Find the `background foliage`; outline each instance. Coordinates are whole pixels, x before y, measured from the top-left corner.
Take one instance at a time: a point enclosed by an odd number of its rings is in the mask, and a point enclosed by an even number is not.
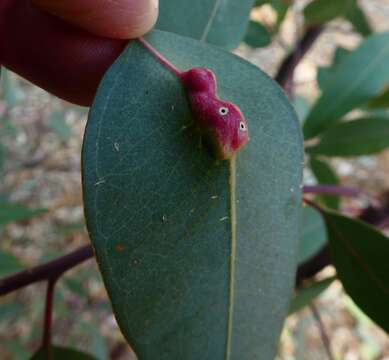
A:
[[[389,33],[376,33],[388,30],[383,20],[389,11],[384,3],[372,1],[315,0],[309,3],[274,0],[255,2],[244,41],[237,52],[275,76],[275,59],[281,60],[292,49],[297,37],[291,39],[289,34],[303,34],[313,27],[325,25],[325,29],[312,51],[296,70],[293,90],[290,94],[300,118],[306,141],[307,156],[305,178],[306,184],[341,184],[361,187],[366,192],[352,199],[323,195],[313,197],[316,202],[344,214],[305,208],[299,260],[302,267],[326,261],[329,249],[334,267],[328,266],[321,272],[300,282],[290,307],[290,316],[285,326],[279,354],[280,358],[301,358],[304,352],[308,358],[326,358],[325,349],[319,339],[315,317],[306,308],[313,300],[319,310],[331,341],[332,351],[340,358],[353,353],[364,359],[384,358],[389,353],[389,345],[386,335],[372,325],[372,320],[388,332],[388,263],[384,260],[388,250],[388,238],[372,227],[350,218],[357,217],[385,231],[389,223],[385,196],[381,196],[389,185],[385,178],[385,170],[389,170],[387,153],[388,139]],[[1,120],[0,165],[2,176],[0,211],[2,238],[0,253],[0,275],[3,276],[54,258],[87,241],[80,202],[79,164],[80,144],[85,123],[85,110],[52,98],[3,69],[1,76]],[[100,276],[92,262],[70,272],[57,284],[55,299],[55,343],[67,345],[74,344],[97,359],[128,358],[128,350],[115,324]],[[39,284],[0,300],[0,352],[10,359],[27,358],[39,346],[44,288]],[[217,9],[218,2],[205,1],[190,13],[195,22],[184,35],[231,48],[243,38],[242,19],[247,19],[251,2],[243,3],[236,10],[229,1],[223,2],[225,8]],[[158,25],[161,29],[182,33],[182,27],[170,28],[169,14],[180,9],[171,1],[172,11],[164,0]],[[228,31],[224,31],[232,13],[238,19]],[[352,301],[340,291],[342,285]],[[334,312],[338,314],[336,321],[330,318]],[[347,339],[341,343],[339,332]]]

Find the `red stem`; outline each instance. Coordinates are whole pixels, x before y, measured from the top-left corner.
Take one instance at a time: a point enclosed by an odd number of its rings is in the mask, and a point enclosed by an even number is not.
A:
[[[316,40],[323,30],[323,26],[313,26],[306,31],[303,37],[299,40],[294,49],[292,53],[284,59],[276,74],[275,79],[286,91],[289,94],[291,91],[292,86],[288,86],[293,79],[294,71],[297,66],[302,59],[312,46]]]
[[[324,185],[305,185],[303,188],[303,193],[306,194],[329,194],[343,196],[352,197],[356,197],[362,195],[363,193],[362,191],[356,188],[343,186],[322,184]]]
[[[46,299],[44,317],[44,329],[42,341],[42,348],[46,350],[46,356],[47,360],[51,360],[52,358],[51,340],[52,336],[52,328],[53,312],[53,308],[54,288],[58,277],[54,277],[49,279],[47,285]]]
[[[149,43],[142,37],[139,37],[138,40],[160,63],[171,71],[180,78],[183,72],[174,65],[168,60],[160,53]]]
[[[39,281],[48,280],[61,276],[64,272],[94,256],[92,246],[89,244],[83,246],[68,254],[46,263],[17,273],[2,279],[0,279],[0,296],[4,295]]]

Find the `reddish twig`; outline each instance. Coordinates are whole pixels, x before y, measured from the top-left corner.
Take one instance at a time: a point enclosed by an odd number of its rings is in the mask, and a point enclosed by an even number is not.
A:
[[[334,360],[335,358],[332,353],[330,340],[325,330],[325,328],[320,316],[320,314],[313,301],[310,305],[310,309],[317,323],[322,341],[325,349],[326,349],[327,355],[329,360]]]
[[[51,360],[52,358],[51,344],[52,332],[53,308],[54,288],[58,277],[55,277],[48,280],[47,285],[46,299],[44,317],[44,325],[42,341],[42,348],[46,350],[47,360]]]
[[[292,81],[295,69],[299,63],[314,43],[323,30],[323,26],[313,26],[306,31],[303,37],[299,40],[291,54],[285,58],[281,64],[275,77],[275,80],[285,89],[288,94],[288,84]]]
[[[367,195],[359,189],[351,187],[335,185],[326,184],[322,184],[320,185],[305,185],[303,188],[303,193],[306,194],[328,194],[340,196],[353,197],[357,197],[363,195]]]
[[[81,247],[68,254],[46,263],[17,273],[6,278],[0,279],[0,296],[4,295],[36,282],[57,278],[63,274],[63,273],[77,265],[94,256],[92,246],[89,244]]]

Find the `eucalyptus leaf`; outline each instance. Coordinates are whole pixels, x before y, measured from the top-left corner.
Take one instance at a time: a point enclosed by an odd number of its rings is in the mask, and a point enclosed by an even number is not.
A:
[[[255,0],[198,0],[194,1],[190,0],[160,0],[158,21],[155,27],[158,29],[197,39],[206,42],[229,48],[237,47],[243,38],[249,19],[249,14]]]
[[[373,320],[385,330],[389,332],[389,312],[386,310],[389,302],[389,262],[386,260],[389,252],[389,238],[384,235],[371,226],[355,219],[348,218],[334,211],[321,209],[325,218],[328,231],[331,258],[336,269],[338,278],[340,279],[347,293],[360,308]]]
[[[259,69],[232,54],[200,42],[172,34],[154,31],[145,38],[178,68],[186,69],[196,66],[210,67],[217,75],[219,95],[239,105],[246,117],[250,131],[250,142],[238,155],[236,161],[216,161],[200,142],[184,90],[179,79],[165,68],[139,42],[131,42],[104,77],[92,106],[85,134],[82,157],[84,201],[88,229],[119,326],[140,359],[213,359],[274,359],[283,321],[288,309],[288,299],[294,283],[300,220],[302,164],[303,160],[301,135],[296,115],[281,89]]]
[[[385,108],[383,109],[389,108],[389,86],[386,88],[385,88],[383,92],[377,96],[371,99],[370,100],[367,105],[368,108],[371,109],[378,109]]]
[[[311,158],[309,164],[312,172],[319,184],[334,185],[339,184],[339,180],[335,172],[332,168],[329,163],[321,159],[315,158]],[[316,200],[321,203],[330,208],[335,209],[335,210],[339,208],[340,200],[338,196],[324,194],[316,196]]]
[[[323,280],[315,281],[307,286],[303,288],[297,290],[297,291],[293,297],[290,305],[289,314],[291,314],[301,310],[305,307],[309,305],[312,301],[329,287],[336,278],[334,277],[330,277]]]
[[[245,43],[251,47],[255,48],[264,47],[270,44],[271,40],[271,36],[269,32],[266,28],[266,27],[261,24],[258,22],[254,21],[250,21],[248,25],[248,26],[244,40]]]
[[[307,114],[308,114],[310,107],[310,105],[307,99],[301,96],[298,95],[293,98],[293,103],[294,107],[299,119],[300,124],[303,124]]]
[[[312,108],[304,125],[304,134],[307,140],[314,137],[328,128],[340,119],[344,115],[355,108],[364,104],[371,98],[379,94],[387,85],[389,81],[389,32],[375,34],[369,37],[354,51],[344,59],[334,73],[330,83],[325,88],[321,96]]]
[[[322,133],[317,144],[305,149],[309,154],[331,156],[343,156],[341,157],[367,155],[379,152],[389,147],[389,117],[372,117],[370,118],[362,118],[346,122],[342,122]]]
[[[336,73],[337,68],[338,68],[341,63],[351,52],[351,51],[342,47],[337,47],[335,51],[334,58],[332,63],[331,66],[327,67],[318,67],[317,80],[319,86],[322,91],[325,90],[326,86],[330,84]]]
[[[364,12],[358,4],[358,0],[353,0],[352,3],[351,7],[347,10],[345,14],[345,18],[349,21],[350,21],[356,31],[357,31],[363,36],[367,36],[371,35],[372,31],[372,30],[371,26]]]
[[[327,242],[327,237],[325,224],[323,219],[320,213],[316,210],[306,205],[303,209],[303,224],[302,233],[300,238],[299,257],[299,264],[308,260],[318,252]]]
[[[350,7],[353,0],[312,0],[304,9],[304,15],[307,26],[322,24],[331,20],[346,13]]]

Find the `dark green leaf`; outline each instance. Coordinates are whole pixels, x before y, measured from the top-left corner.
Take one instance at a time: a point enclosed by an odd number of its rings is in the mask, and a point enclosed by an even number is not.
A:
[[[325,88],[321,96],[313,107],[304,125],[304,132],[306,139],[311,138],[319,134],[330,126],[351,110],[365,103],[372,97],[378,95],[389,82],[389,32],[372,35],[369,37],[338,66],[331,81]]]
[[[277,21],[276,26],[277,24],[277,29],[275,30],[278,30],[285,17],[290,6],[292,2],[292,0],[271,0],[270,3],[277,14]]]
[[[367,107],[370,109],[376,109],[385,108],[389,108],[389,87],[386,87],[383,92],[376,97],[373,98],[368,102]]]
[[[51,114],[48,121],[48,127],[58,136],[60,140],[64,142],[68,141],[72,134],[71,129],[67,124],[65,120],[65,113],[63,112],[55,111],[51,113]]]
[[[327,85],[330,84],[335,74],[337,69],[341,63],[351,52],[350,50],[341,47],[337,47],[335,51],[334,58],[332,63],[331,66],[327,67],[320,67],[318,68],[317,79],[318,84],[321,90],[324,91]]]
[[[324,222],[321,215],[314,208],[307,206],[303,208],[303,226],[302,233],[300,238],[299,259],[299,263],[305,262],[318,252],[322,247],[326,244],[327,240],[326,228]]]
[[[12,254],[4,251],[0,251],[0,276],[4,276],[23,269],[23,267],[17,258]]]
[[[356,156],[372,154],[382,151],[389,146],[389,118],[375,118],[363,118],[338,124],[321,134],[319,142],[316,145],[306,148],[307,152],[314,155],[337,156]]]
[[[372,319],[385,330],[389,332],[389,313],[387,309],[389,302],[389,264],[388,260],[389,248],[389,238],[388,238],[369,225],[354,219],[348,218],[334,211],[322,210],[325,218],[328,232],[331,258],[336,269],[338,277],[341,281],[347,293],[360,308]]]
[[[302,288],[297,291],[292,299],[289,310],[289,315],[300,310],[307,306],[318,296],[331,285],[331,283],[337,278],[333,277],[328,278],[320,281],[316,281],[306,287]]]
[[[314,0],[305,7],[304,11],[304,15],[307,26],[314,25],[322,24],[331,20],[346,13],[350,6],[353,0]]]
[[[371,27],[368,20],[366,16],[358,4],[359,3],[355,0],[354,0],[349,8],[344,15],[346,19],[350,21],[356,31],[357,31],[363,36],[367,36],[371,35],[372,31]]]
[[[159,12],[159,16],[156,28],[162,30],[171,32],[221,46],[232,48],[238,46],[244,36],[245,31],[249,20],[249,14],[254,2],[253,0],[198,0],[194,1],[190,0],[160,0]]]
[[[162,54],[180,68],[186,69],[196,66],[210,67],[217,75],[219,95],[238,104],[247,118],[250,130],[250,143],[238,154],[236,163],[216,161],[200,143],[193,125],[193,120],[180,80],[158,63],[151,54],[136,42],[131,43],[104,77],[91,110],[86,131],[83,149],[83,177],[84,199],[88,228],[115,314],[122,331],[141,359],[236,359],[273,358],[283,320],[288,308],[288,294],[293,285],[299,235],[302,152],[299,126],[294,112],[280,88],[263,72],[236,56],[200,42],[161,32],[153,32],[147,38]]]
[[[0,225],[4,225],[11,222],[29,219],[36,216],[46,212],[48,209],[38,208],[29,208],[22,205],[10,203],[4,201],[0,201]]]
[[[271,40],[271,36],[269,32],[263,25],[259,23],[254,21],[250,21],[248,25],[248,26],[244,40],[245,43],[253,48],[264,47],[270,44]]]
[[[51,348],[52,354],[51,358],[57,360],[97,360],[96,358],[89,354],[73,349],[60,346],[52,346]],[[32,356],[31,360],[48,360],[48,355],[45,349],[41,349]]]
[[[339,180],[336,174],[330,165],[326,162],[322,160],[315,158],[311,158],[310,163],[310,167],[315,177],[319,184],[332,184],[334,185],[339,184]],[[324,195],[320,195],[316,197],[317,201],[324,204],[326,206],[333,209],[339,209],[340,200],[338,196]]]
[[[269,2],[271,0],[255,0],[254,7],[258,7],[263,5]]]

